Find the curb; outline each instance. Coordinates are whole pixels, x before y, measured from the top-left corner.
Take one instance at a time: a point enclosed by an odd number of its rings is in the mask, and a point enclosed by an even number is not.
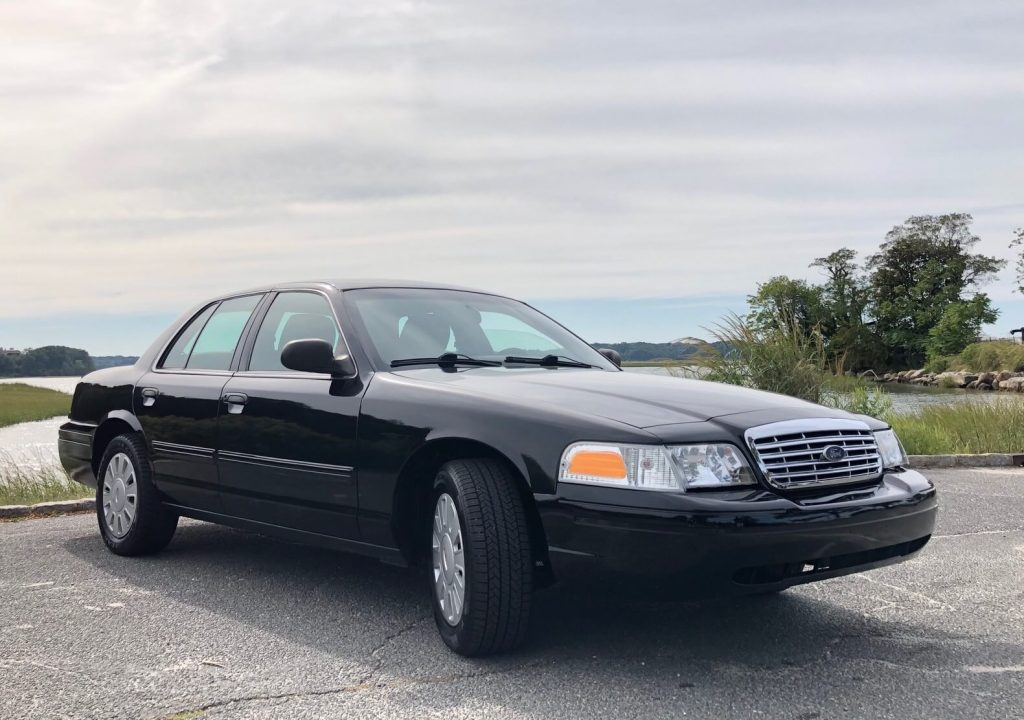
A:
[[[95,499],[82,499],[80,500],[46,502],[30,505],[14,505],[0,506],[0,519],[8,519],[57,515],[95,510]]]
[[[1024,465],[1024,454],[1016,453],[988,453],[984,454],[957,454],[935,455],[909,455],[909,464],[911,468],[947,468],[960,467],[964,468],[979,467],[1012,467]]]

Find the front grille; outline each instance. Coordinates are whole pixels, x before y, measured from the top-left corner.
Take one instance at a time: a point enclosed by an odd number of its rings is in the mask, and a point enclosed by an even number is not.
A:
[[[861,421],[822,418],[775,423],[752,428],[746,432],[746,440],[769,484],[781,489],[793,489],[826,485],[852,484],[876,479],[882,474],[882,464],[873,432]]]

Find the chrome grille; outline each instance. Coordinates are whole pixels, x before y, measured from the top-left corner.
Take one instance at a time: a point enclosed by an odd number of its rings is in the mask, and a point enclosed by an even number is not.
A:
[[[822,418],[780,422],[751,428],[745,434],[746,440],[769,484],[782,489],[829,485],[850,484],[878,479],[882,472],[882,465],[874,434],[866,424],[860,421]]]

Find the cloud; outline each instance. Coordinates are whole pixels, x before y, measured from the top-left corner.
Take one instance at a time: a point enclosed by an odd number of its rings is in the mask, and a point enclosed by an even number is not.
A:
[[[841,244],[871,252],[890,227],[913,213],[973,211],[987,252],[1003,255],[1012,228],[1024,222],[1024,156],[1018,132],[1024,112],[1023,11],[1017,3],[783,3],[327,2],[40,2],[0,6],[0,317],[31,317],[70,312],[174,312],[206,295],[264,282],[318,276],[425,277],[543,298],[742,296],[771,273],[808,274],[809,261]],[[1009,294],[1008,277],[994,291]]]

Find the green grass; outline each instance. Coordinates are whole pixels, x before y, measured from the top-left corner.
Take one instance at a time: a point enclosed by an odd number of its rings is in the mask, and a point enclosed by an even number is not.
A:
[[[94,496],[94,491],[70,479],[59,465],[45,464],[40,467],[21,467],[9,456],[0,451],[0,505],[25,505],[51,501],[80,499]]]
[[[893,426],[909,454],[914,455],[976,453],[1024,453],[1024,401],[1009,398],[995,402],[965,402],[947,406],[931,406],[911,414],[889,414],[885,419]]]
[[[68,414],[72,399],[70,395],[54,390],[36,387],[20,383],[2,384],[0,386],[0,428],[18,423],[45,419]]]

